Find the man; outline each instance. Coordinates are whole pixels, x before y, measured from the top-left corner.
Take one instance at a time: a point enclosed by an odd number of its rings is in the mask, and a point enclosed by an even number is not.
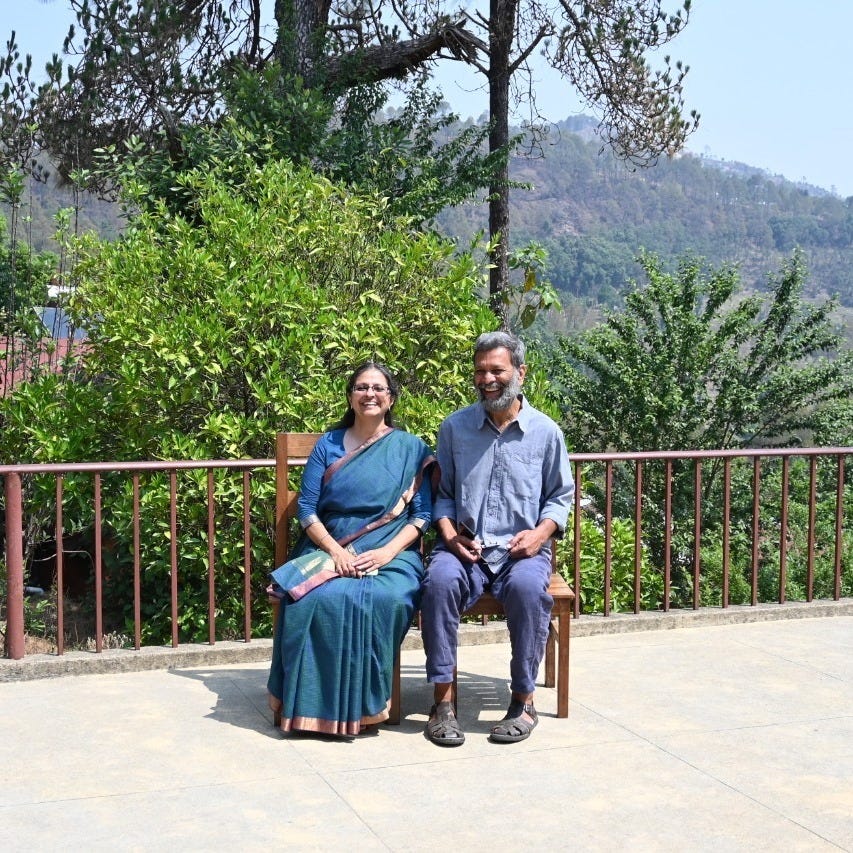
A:
[[[434,700],[426,730],[429,739],[440,746],[461,746],[465,737],[453,710],[452,682],[455,668],[460,615],[488,589],[504,605],[511,642],[511,699],[506,717],[491,729],[490,739],[497,742],[516,742],[527,738],[539,720],[533,705],[535,681],[545,648],[553,601],[548,592],[551,569],[550,539],[564,531],[575,489],[563,436],[557,424],[523,399],[522,388],[526,372],[524,343],[509,333],[495,332],[479,336],[474,349],[474,381],[480,401],[449,416],[440,426],[437,449],[441,478],[433,515],[439,536],[422,587],[423,636],[428,680],[434,684]]]

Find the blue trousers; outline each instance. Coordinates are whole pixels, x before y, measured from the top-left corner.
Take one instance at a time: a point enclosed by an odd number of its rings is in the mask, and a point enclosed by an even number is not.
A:
[[[476,602],[487,589],[504,605],[511,644],[510,676],[512,693],[529,694],[535,690],[535,682],[544,653],[553,602],[548,592],[551,570],[550,554],[546,551],[529,558],[510,561],[492,580],[478,564],[461,561],[441,545],[436,545],[421,587],[422,636],[426,655],[426,673],[429,682],[445,684],[452,682],[457,660],[458,631],[461,613]]]

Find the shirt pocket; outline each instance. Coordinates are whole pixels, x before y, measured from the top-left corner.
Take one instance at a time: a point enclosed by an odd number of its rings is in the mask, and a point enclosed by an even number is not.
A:
[[[507,485],[515,495],[527,502],[536,501],[541,493],[541,478],[542,468],[541,461],[535,452],[528,448],[518,446],[507,450]]]

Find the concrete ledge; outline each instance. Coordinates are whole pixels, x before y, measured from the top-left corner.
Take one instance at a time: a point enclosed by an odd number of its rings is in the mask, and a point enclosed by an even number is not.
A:
[[[655,630],[670,630],[678,628],[701,627],[731,624],[742,624],[778,620],[828,617],[841,615],[848,616],[853,615],[853,598],[846,598],[835,601],[790,602],[783,604],[736,605],[725,608],[701,608],[697,610],[671,610],[667,612],[651,611],[638,614],[613,614],[607,617],[596,615],[584,615],[572,622],[571,632],[573,637]]]
[[[69,675],[97,674],[200,667],[228,664],[269,661],[271,656],[272,639],[255,639],[248,643],[221,641],[212,646],[205,644],[188,644],[177,647],[148,646],[140,649],[109,649],[100,653],[84,651],[70,651],[62,655],[48,654],[29,655],[20,660],[0,659],[0,682],[50,678]]]
[[[17,661],[0,658],[0,682],[32,680],[70,675],[96,674],[200,667],[270,661],[272,639],[255,639],[250,642],[221,641],[213,645],[189,644],[176,647],[145,647],[140,650],[112,649],[101,652],[73,651],[60,656],[47,654],[31,655]],[[836,601],[798,602],[715,608],[634,614],[614,614],[610,616],[584,615],[572,621],[571,632],[574,638],[603,634],[612,634],[731,624],[741,624],[774,620],[816,618],[853,615],[853,598]],[[504,622],[494,621],[487,625],[463,624],[460,631],[460,645],[507,643],[510,639]],[[403,650],[422,650],[420,632],[412,629],[404,640]]]

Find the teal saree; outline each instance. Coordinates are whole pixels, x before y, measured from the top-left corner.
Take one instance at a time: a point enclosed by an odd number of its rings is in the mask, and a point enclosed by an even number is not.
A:
[[[275,631],[272,662],[267,686],[273,701],[281,701],[282,731],[298,730],[345,736],[358,735],[362,726],[388,719],[394,657],[415,613],[423,569],[417,541],[374,574],[359,578],[333,577],[295,600],[283,594]],[[343,430],[330,431],[321,438],[305,468],[299,516],[305,527],[318,517],[339,543],[358,553],[385,544],[408,523],[425,530],[431,520],[432,494],[429,472],[435,460],[427,446],[418,438],[395,428],[373,443],[346,454],[343,450]],[[272,582],[285,590],[292,579],[286,564],[270,574]],[[293,552],[294,558],[317,548],[304,534]]]

